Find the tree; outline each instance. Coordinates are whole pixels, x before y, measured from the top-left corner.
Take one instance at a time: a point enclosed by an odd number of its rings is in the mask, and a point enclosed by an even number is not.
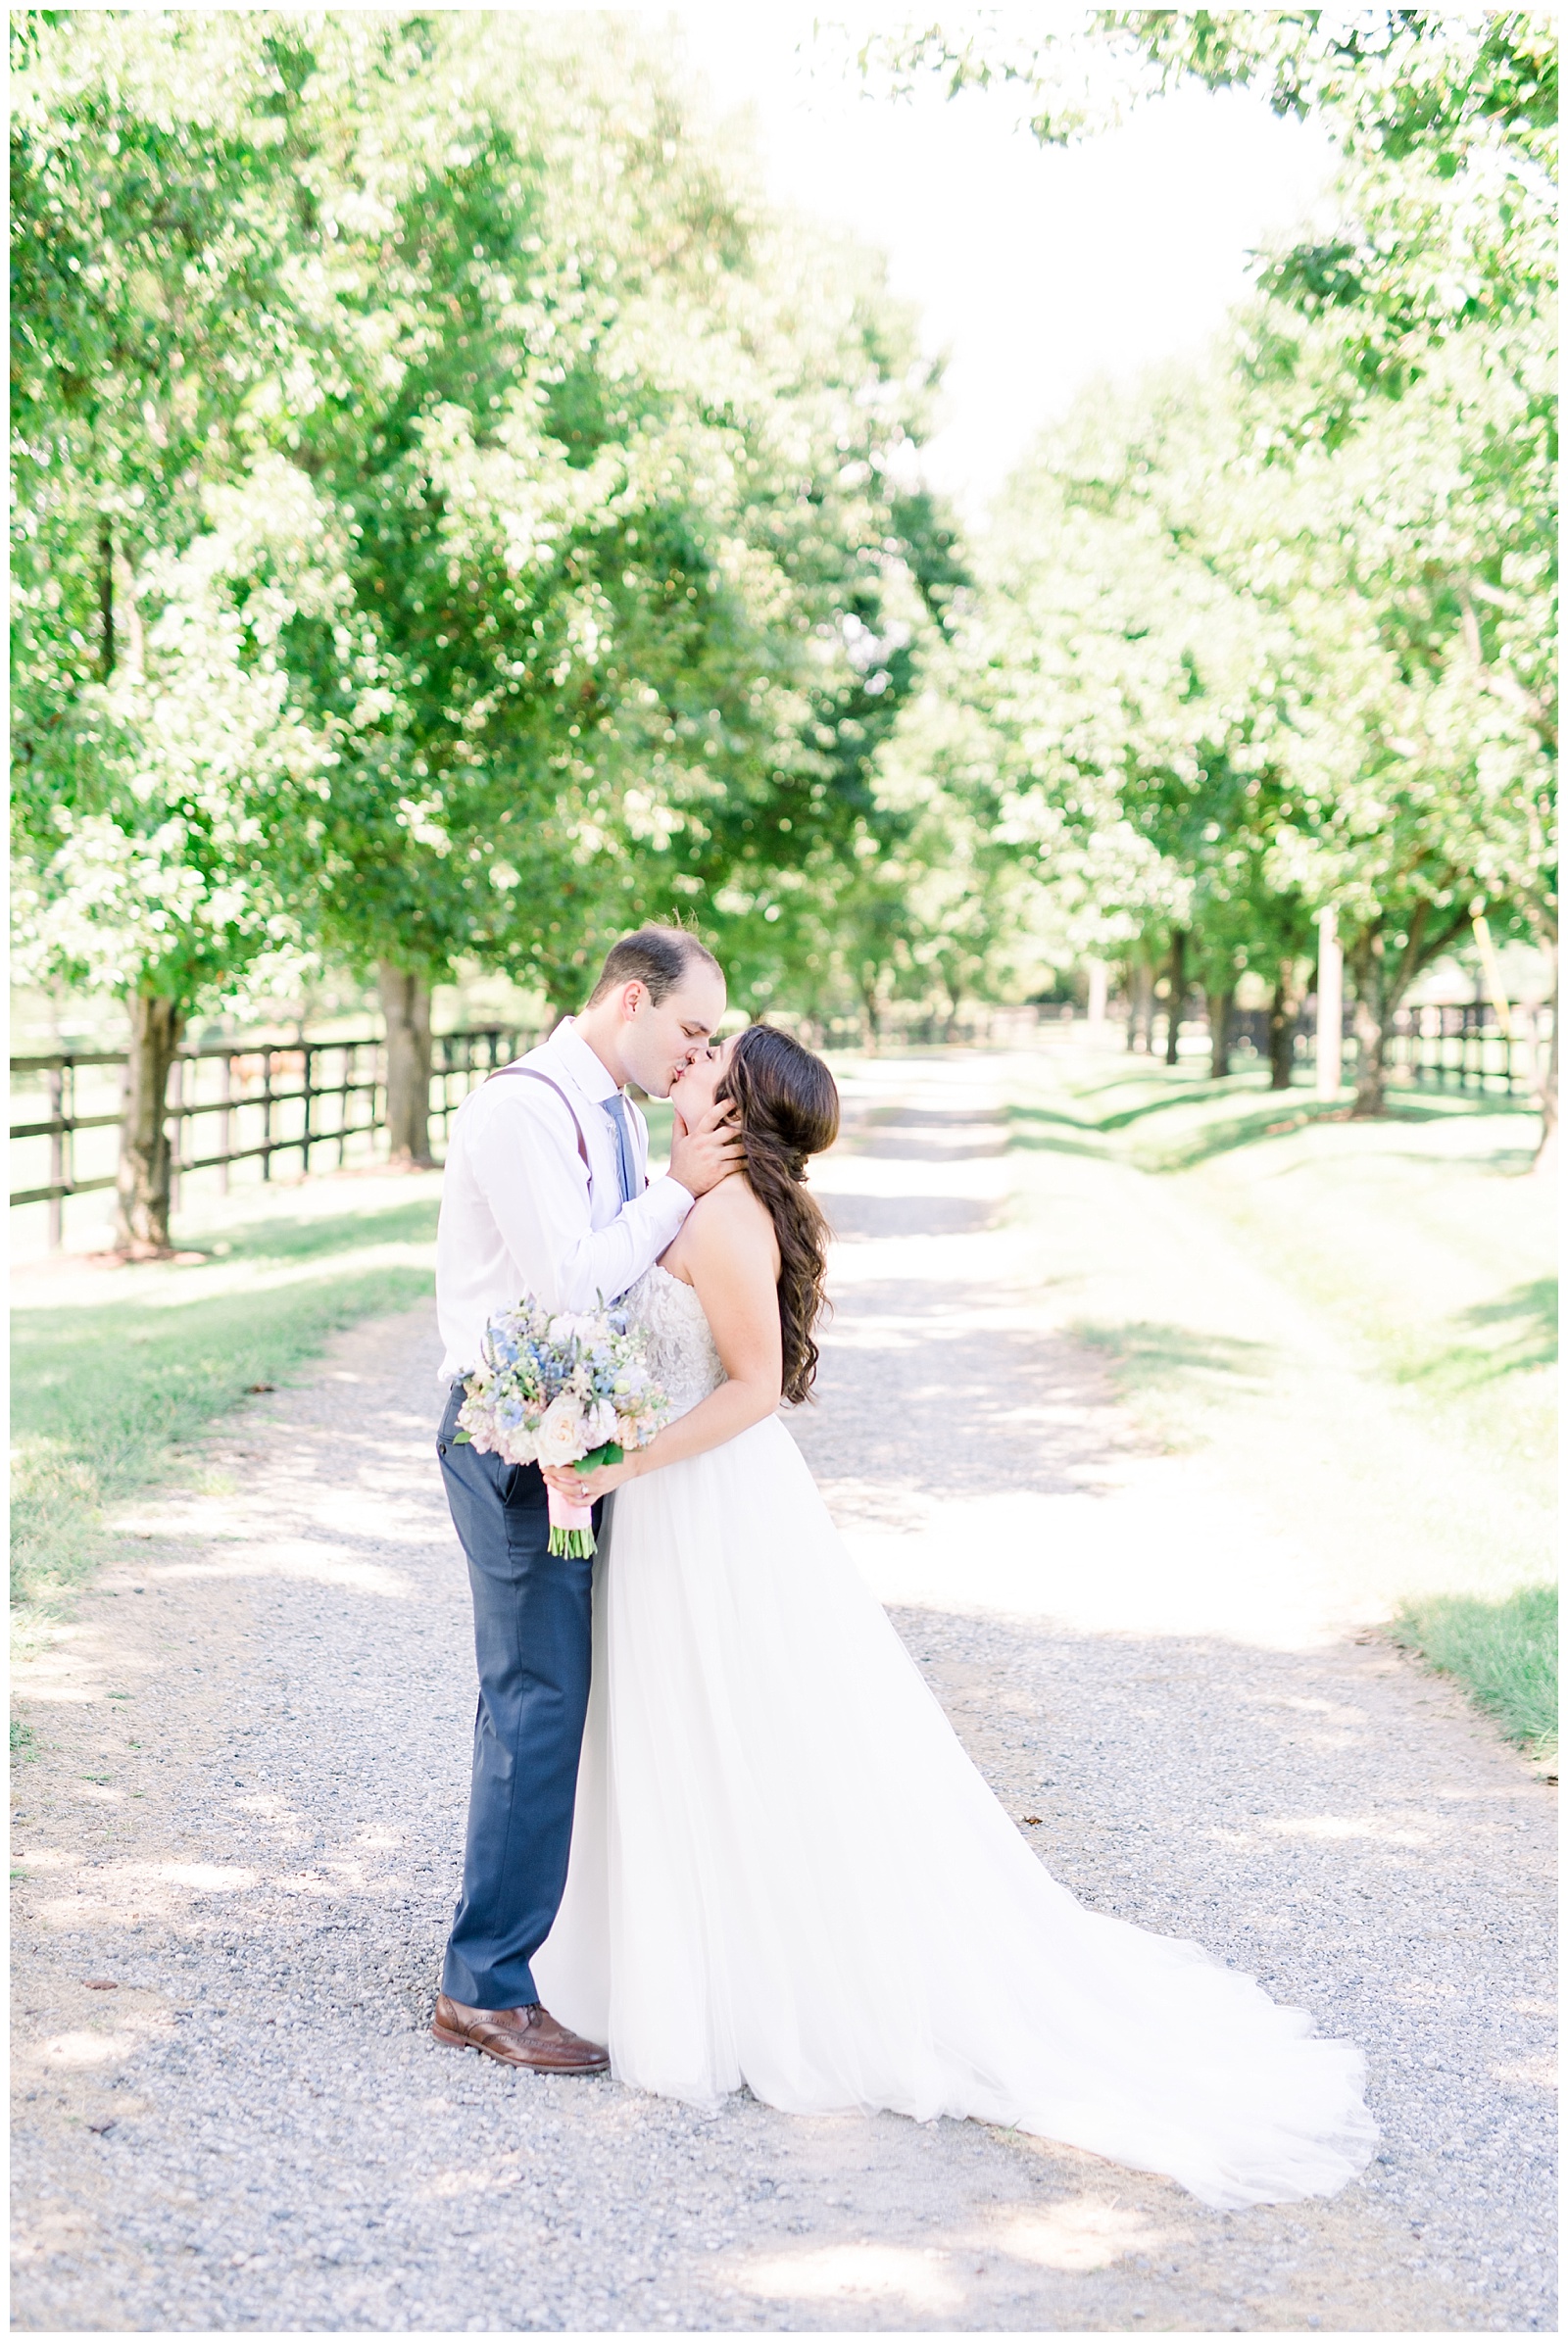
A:
[[[1127,956],[1151,984],[1153,965],[1169,957],[1168,1061],[1174,1063],[1183,1000],[1195,976],[1208,999],[1214,1074],[1228,1073],[1231,1012],[1239,973],[1260,965],[1272,980],[1306,941],[1305,912],[1292,886],[1272,883],[1268,858],[1283,800],[1301,662],[1287,618],[1248,577],[1225,574],[1220,515],[1248,499],[1229,483],[1242,459],[1235,395],[1222,377],[1178,374],[1123,400],[1097,391],[1011,484],[1006,514],[986,549],[981,591],[961,629],[955,682],[990,734],[993,805],[979,814],[998,844],[1027,849],[1080,951]],[[967,794],[978,809],[985,786],[971,780]]]
[[[79,784],[44,813],[33,805],[33,873],[17,891],[25,964],[36,974],[119,992],[128,1007],[130,1043],[118,1191],[118,1241],[130,1252],[167,1250],[171,1161],[165,1116],[169,1072],[192,1004],[226,999],[301,966],[309,941],[298,916],[305,839],[301,810],[323,774],[323,744],[294,704],[278,642],[292,617],[333,596],[336,582],[320,568],[321,515],[303,476],[290,466],[264,462],[241,488],[207,490],[208,529],[179,554],[147,559],[138,589],[157,608],[131,656],[103,683],[82,686],[71,714]]]
[[[911,568],[940,566],[940,531],[927,504],[895,491],[892,461],[917,416],[922,384],[909,334],[864,256],[763,208],[738,164],[720,158],[657,59],[624,28],[589,44],[516,17],[473,32],[446,20],[419,65],[412,139],[394,170],[384,125],[370,153],[334,160],[340,302],[366,317],[342,389],[314,408],[299,456],[346,516],[354,621],[298,633],[297,659],[336,744],[332,789],[321,817],[323,929],[336,951],[380,972],[415,1033],[431,985],[461,956],[507,971],[570,1006],[607,940],[656,906],[699,917],[734,966],[741,997],[765,998],[778,972],[777,897],[800,889],[872,803],[866,773],[908,679],[909,626],[883,624]],[[394,1131],[416,1154],[422,1133]]]
[[[280,807],[312,757],[276,656],[284,610],[328,589],[309,577],[319,517],[291,482],[250,464],[244,410],[258,377],[295,343],[290,129],[299,102],[286,19],[24,12],[13,20],[13,683],[14,799],[24,948],[34,968],[105,986],[126,1000],[131,1046],[120,1178],[120,1236],[127,1246],[160,1248],[168,1243],[168,1148],[162,1110],[169,1061],[188,1011],[203,992],[230,991],[299,932],[285,900],[292,835]]]
[[[1357,1112],[1380,1111],[1389,1020],[1420,967],[1459,938],[1473,912],[1503,904],[1556,951],[1556,874],[1548,806],[1556,743],[1553,353],[1557,77],[1555,25],[1544,14],[1383,10],[1345,20],[1320,12],[1093,12],[1070,31],[983,20],[961,33],[931,24],[877,33],[861,51],[863,69],[897,85],[935,70],[953,89],[1003,80],[1026,96],[1033,134],[1051,142],[1078,137],[1181,81],[1257,88],[1279,114],[1314,115],[1333,129],[1344,151],[1339,232],[1273,255],[1236,355],[1250,393],[1236,452],[1264,510],[1236,511],[1212,559],[1233,584],[1292,614],[1308,684],[1291,767],[1302,776],[1260,869],[1277,884],[1339,889],[1357,999]],[[1213,528],[1188,496],[1180,524]],[[1555,1127],[1554,1082],[1548,1082],[1544,1121]]]
[[[1467,936],[1476,912],[1528,917],[1548,933],[1556,892],[1548,845],[1551,758],[1536,709],[1521,705],[1514,678],[1490,667],[1463,606],[1495,592],[1492,626],[1525,608],[1549,630],[1554,594],[1548,566],[1517,543],[1532,527],[1512,495],[1525,484],[1530,434],[1501,429],[1493,444],[1512,442],[1508,488],[1478,497],[1474,455],[1496,385],[1464,379],[1457,351],[1434,366],[1424,382],[1335,451],[1303,450],[1292,468],[1295,520],[1281,514],[1282,589],[1292,593],[1296,626],[1322,680],[1303,704],[1293,769],[1297,787],[1281,826],[1273,863],[1316,902],[1335,901],[1356,992],[1357,1112],[1382,1110],[1385,1046],[1393,1015],[1420,969]]]
[[[133,1018],[126,1237],[167,1241],[167,1154],[160,1112],[169,1052],[199,999],[228,997],[285,942],[376,973],[387,1019],[393,1150],[424,1157],[431,986],[461,959],[505,969],[567,1006],[610,933],[668,905],[752,931],[758,995],[779,970],[765,899],[821,871],[871,811],[870,762],[913,669],[910,626],[892,617],[942,533],[927,505],[895,487],[897,453],[918,418],[925,372],[866,256],[768,212],[632,26],[524,18],[254,15],[237,19],[29,16],[18,27],[16,330],[28,390],[18,402],[21,823],[35,957],[125,996]],[[128,915],[136,895],[181,907],[180,941]]]

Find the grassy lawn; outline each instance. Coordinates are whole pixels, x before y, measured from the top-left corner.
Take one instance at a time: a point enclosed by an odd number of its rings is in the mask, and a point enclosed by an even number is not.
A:
[[[132,1490],[177,1467],[213,1420],[241,1404],[254,1387],[283,1385],[318,1356],[331,1334],[361,1319],[412,1305],[431,1291],[439,1176],[328,1179],[261,1196],[254,1191],[180,1227],[189,1254],[179,1261],[110,1269],[66,1259],[17,1279],[13,1310],[13,1426],[12,1597],[23,1611],[38,1617],[62,1608],[104,1552],[106,1512]]]
[[[1520,1745],[1544,1753],[1555,1736],[1556,1595],[1551,1586],[1557,1339],[1553,1184],[1529,1173],[1539,1125],[1523,1102],[1396,1093],[1385,1120],[1359,1124],[1320,1108],[1306,1090],[1270,1095],[1262,1068],[1216,1083],[1192,1059],[1175,1068],[1078,1048],[1047,1057],[1012,1104],[1012,1145],[1022,1156],[1102,1162],[1109,1175],[1095,1188],[1104,1225],[1057,1241],[1063,1283],[1081,1282],[1088,1312],[1073,1330],[1104,1354],[1133,1413],[1162,1445],[1210,1450],[1250,1493],[1261,1488],[1285,1511],[1331,1492],[1319,1535],[1362,1547],[1389,1595],[1383,1615],[1401,1645],[1457,1680]],[[1292,1430],[1315,1473],[1312,1498],[1290,1451]],[[1357,1391],[1376,1400],[1376,1422],[1355,1423]]]
[[[1461,1682],[1476,1703],[1493,1715],[1509,1736],[1532,1753],[1547,1758],[1556,1752],[1558,1728],[1558,1594],[1555,1586],[1521,1588],[1496,1603],[1452,1595],[1409,1604],[1397,1615],[1392,1629],[1394,1638],[1425,1664]]]
[[[258,1190],[186,1211],[177,1222],[184,1256],[173,1262],[108,1268],[72,1255],[30,1267],[13,1281],[12,1604],[20,1623],[59,1614],[103,1556],[113,1506],[148,1483],[191,1466],[188,1451],[210,1426],[259,1388],[283,1385],[312,1364],[333,1333],[365,1318],[410,1306],[432,1291],[440,1173],[402,1177],[359,1173]],[[655,1168],[667,1162],[670,1109],[664,1100],[646,1102]]]

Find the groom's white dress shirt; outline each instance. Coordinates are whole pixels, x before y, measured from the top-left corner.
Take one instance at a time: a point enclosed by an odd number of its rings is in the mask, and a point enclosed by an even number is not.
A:
[[[437,1310],[445,1349],[440,1374],[444,1383],[473,1370],[480,1360],[480,1338],[488,1318],[531,1292],[553,1309],[585,1310],[619,1297],[670,1244],[695,1200],[686,1189],[665,1175],[621,1203],[614,1124],[602,1101],[615,1095],[616,1085],[567,1016],[546,1042],[515,1062],[536,1068],[568,1097],[590,1156],[584,1167],[569,1106],[547,1083],[507,1072],[484,1081],[464,1100],[451,1125],[437,1241]],[[640,1174],[646,1182],[647,1126],[628,1099]]]

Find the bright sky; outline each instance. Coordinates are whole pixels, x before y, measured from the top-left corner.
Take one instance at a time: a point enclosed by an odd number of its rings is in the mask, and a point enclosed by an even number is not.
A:
[[[752,107],[772,196],[844,221],[889,255],[893,289],[919,307],[927,348],[949,353],[946,424],[927,449],[926,474],[976,520],[1036,434],[1095,378],[1124,379],[1172,355],[1200,350],[1246,289],[1248,253],[1289,229],[1312,205],[1333,169],[1333,149],[1315,126],[1278,121],[1250,94],[1191,91],[1137,112],[1124,127],[1073,149],[1043,149],[1014,124],[1016,101],[1004,92],[972,92],[950,104],[935,86],[900,103],[866,98],[858,81],[812,64],[812,13],[794,7],[679,10],[690,53],[723,111]]]

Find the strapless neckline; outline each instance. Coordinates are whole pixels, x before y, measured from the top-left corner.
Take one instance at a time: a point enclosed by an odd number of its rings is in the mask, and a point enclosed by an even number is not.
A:
[[[649,1369],[669,1399],[672,1418],[688,1412],[727,1378],[696,1289],[656,1262],[629,1288],[621,1302],[630,1323],[642,1334]]]

